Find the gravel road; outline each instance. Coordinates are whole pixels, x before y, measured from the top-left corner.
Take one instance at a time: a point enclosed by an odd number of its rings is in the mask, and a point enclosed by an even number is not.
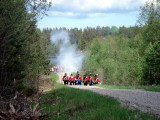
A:
[[[129,107],[131,109],[138,109],[142,111],[143,112],[149,112],[154,114],[160,117],[160,92],[151,92],[138,89],[110,89],[102,88],[95,86],[68,86],[70,87],[79,89],[88,90],[94,92],[98,94],[112,97],[118,99],[120,101],[121,105]],[[62,78],[63,73],[58,73],[60,79],[61,78]],[[61,79],[57,82],[62,83],[63,83],[63,81]]]

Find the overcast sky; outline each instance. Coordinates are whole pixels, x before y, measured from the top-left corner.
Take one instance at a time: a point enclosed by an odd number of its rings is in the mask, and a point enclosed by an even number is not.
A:
[[[117,26],[117,27],[125,25],[126,27],[135,25],[138,18],[138,15],[140,10],[140,6],[144,5],[147,0],[46,0],[49,1],[47,2],[52,1],[52,5],[50,9],[47,13],[48,13],[48,16],[46,16],[41,20],[38,23],[38,27],[42,29],[48,27],[48,28],[61,27],[73,28],[75,27],[80,28],[84,28],[88,26],[90,27],[103,26]]]

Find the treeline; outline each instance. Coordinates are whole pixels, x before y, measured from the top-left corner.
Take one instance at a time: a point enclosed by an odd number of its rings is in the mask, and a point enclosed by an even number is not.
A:
[[[38,89],[39,77],[40,73],[45,73],[48,71],[48,67],[49,61],[47,61],[47,49],[46,42],[47,44],[47,39],[43,37],[41,31],[36,27],[37,20],[44,16],[50,5],[51,4],[44,1],[34,0],[3,0],[1,1],[0,2],[0,95],[5,95],[10,94],[17,90],[23,90],[27,93],[33,92],[33,91]]]
[[[88,49],[93,38],[99,37],[101,36],[105,37],[109,35],[116,36],[120,34],[123,34],[125,38],[130,38],[134,37],[138,32],[139,34],[139,27],[137,26],[130,27],[128,28],[124,26],[117,28],[116,26],[108,27],[110,26],[103,27],[97,26],[96,28],[88,27],[87,27],[82,30],[83,29],[74,28],[68,29],[64,27],[62,28],[53,28],[55,29],[48,28],[44,28],[42,31],[43,35],[48,41],[46,45],[48,46],[49,56],[56,56],[59,50],[59,48],[60,46],[52,44],[51,37],[52,33],[63,31],[67,31],[69,34],[71,44],[74,44],[78,45],[78,49],[80,50],[84,50]]]

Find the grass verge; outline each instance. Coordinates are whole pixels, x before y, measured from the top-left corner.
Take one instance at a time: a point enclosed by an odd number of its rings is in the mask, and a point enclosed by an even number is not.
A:
[[[51,79],[55,84],[56,82],[59,78],[57,74],[58,73],[53,73],[55,72],[51,73],[48,77],[48,79]]]
[[[137,120],[141,119],[146,120],[153,120],[158,119],[153,116],[153,115],[141,113],[140,111],[136,110],[128,110],[127,108],[121,107],[121,106],[118,101],[112,98],[110,98],[106,96],[102,96],[95,93],[89,91],[70,88],[61,84],[56,83],[54,88],[52,92],[45,94],[42,95],[40,100],[41,104],[40,103],[41,109],[45,109],[43,110],[50,115],[50,119],[57,120],[55,119],[62,120],[66,119],[73,120],[133,120],[137,119]],[[56,75],[52,75],[53,78]]]
[[[104,88],[115,89],[142,89],[147,91],[160,92],[160,86],[139,86],[141,85],[137,86],[121,86],[107,85],[96,85],[96,86]]]

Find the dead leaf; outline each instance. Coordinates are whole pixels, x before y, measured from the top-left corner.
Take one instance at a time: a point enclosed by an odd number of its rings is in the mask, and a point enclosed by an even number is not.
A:
[[[38,103],[34,106],[33,111],[34,112],[37,110],[39,103]]]
[[[16,112],[14,107],[10,102],[10,107],[13,113],[15,113]]]

